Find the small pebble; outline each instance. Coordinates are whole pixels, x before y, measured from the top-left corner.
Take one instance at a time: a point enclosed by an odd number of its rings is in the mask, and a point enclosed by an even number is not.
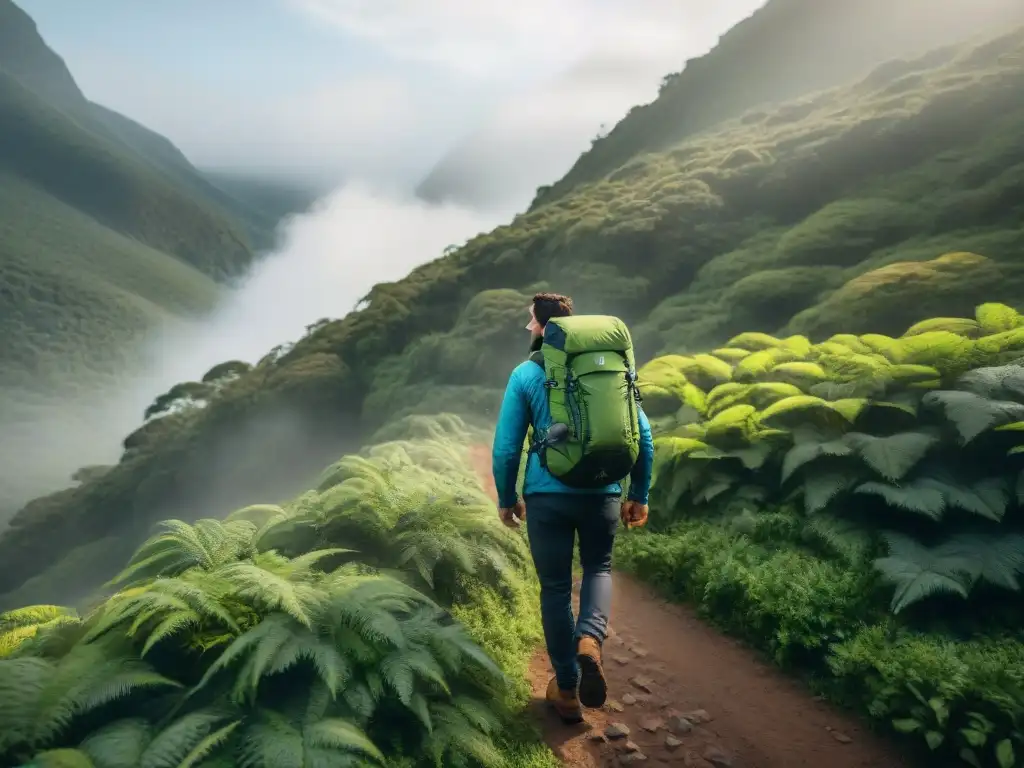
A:
[[[664,743],[666,748],[670,750],[674,750],[680,746],[681,746],[683,742],[674,736],[670,735],[667,735]]]
[[[834,739],[838,742],[844,744],[848,744],[852,742],[852,738],[841,732],[833,730],[831,733]]]
[[[637,700],[636,696],[630,693],[627,693],[622,696],[622,703],[628,706],[636,704]]]

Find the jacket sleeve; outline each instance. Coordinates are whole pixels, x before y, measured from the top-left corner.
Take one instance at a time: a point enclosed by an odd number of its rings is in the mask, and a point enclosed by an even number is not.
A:
[[[627,499],[647,505],[653,469],[654,450],[653,439],[649,421],[641,407],[638,411],[638,419],[640,435],[640,450],[638,458],[630,475],[630,486]]]
[[[529,424],[530,416],[528,404],[517,370],[512,373],[506,388],[497,423],[492,450],[492,472],[498,496],[499,507],[505,508],[514,506],[518,498],[516,487],[523,446]]]

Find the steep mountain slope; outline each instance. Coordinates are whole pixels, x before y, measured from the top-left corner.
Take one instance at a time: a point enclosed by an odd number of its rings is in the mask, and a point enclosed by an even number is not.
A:
[[[510,364],[522,357],[523,312],[531,292],[546,287],[574,293],[580,310],[616,313],[632,323],[642,359],[664,350],[712,349],[739,330],[800,330],[817,339],[833,332],[836,316],[844,317],[844,331],[902,333],[912,321],[936,314],[969,316],[981,301],[1020,302],[1024,287],[1024,149],[1024,28],[991,40],[884,65],[857,82],[743,115],[618,168],[609,178],[581,186],[553,203],[543,205],[398,281],[375,286],[358,312],[318,327],[293,347],[276,350],[255,368],[176,389],[177,407],[129,436],[121,464],[91,480],[28,505],[0,538],[0,590],[13,588],[61,556],[81,573],[101,578],[115,549],[130,550],[151,521],[167,515],[206,515],[301,488],[327,459],[368,440],[388,439],[391,422],[402,416],[450,411],[484,421],[491,419]],[[52,589],[64,565],[32,583],[38,599]]]
[[[226,189],[199,172],[169,140],[123,116],[87,101],[60,57],[45,44],[31,18],[8,0],[0,0],[0,334],[5,340],[0,346],[0,520],[5,521],[16,508],[66,473],[58,454],[67,455],[103,417],[78,426],[77,420],[109,386],[140,372],[140,342],[156,330],[211,310],[220,292],[219,284],[242,274],[258,252],[274,246],[277,222],[286,214],[308,207],[312,196],[295,189],[274,190],[270,182],[235,177]],[[60,432],[61,423],[70,434],[67,445],[46,445],[44,434]]]
[[[13,341],[0,348],[0,387],[45,388],[80,364],[99,374],[123,369],[115,364],[130,352],[130,341],[170,318],[194,314],[210,307],[216,294],[215,282],[238,276],[249,265],[256,249],[271,246],[279,214],[242,201],[205,178],[168,140],[121,115],[87,101],[59,56],[47,47],[30,17],[8,0],[0,0],[0,200],[0,291],[5,298],[0,316],[0,334]]]
[[[553,201],[579,185],[602,178],[641,153],[656,151],[755,107],[775,103],[855,79],[877,65],[891,59],[916,57],[928,50],[979,35],[995,34],[1024,22],[1024,5],[1014,0],[852,0],[773,0],[725,34],[716,48],[707,55],[688,62],[682,72],[666,77],[659,98],[649,105],[635,107],[613,130],[582,155],[566,176],[552,186],[539,189],[534,205]]]

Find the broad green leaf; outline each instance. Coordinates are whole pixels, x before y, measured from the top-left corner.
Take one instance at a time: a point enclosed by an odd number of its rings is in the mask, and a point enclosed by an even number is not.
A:
[[[846,436],[846,442],[853,447],[866,464],[885,479],[895,482],[901,480],[927,453],[939,440],[938,436],[922,432],[905,432],[885,437],[881,437],[860,433],[851,433]]]
[[[1014,768],[1015,764],[1015,752],[1012,742],[1008,739],[1002,739],[996,746],[995,755],[1000,768]]]
[[[809,514],[814,514],[826,508],[831,501],[854,485],[858,480],[858,476],[854,473],[847,471],[835,471],[829,472],[812,474],[806,478],[803,486],[805,510]]]
[[[971,392],[959,391],[940,391],[926,394],[922,402],[930,407],[941,408],[958,431],[963,444],[969,443],[987,429],[1015,421],[1024,419],[1024,405],[1010,401],[991,400]]]
[[[854,493],[881,497],[888,505],[924,516],[934,520],[940,520],[945,509],[945,500],[941,492],[933,488],[910,486],[898,486],[876,481],[870,481],[860,485],[854,489]]]
[[[892,722],[894,729],[901,733],[907,734],[915,732],[921,728],[922,724],[914,718],[902,718],[900,719],[893,719]]]
[[[824,442],[804,442],[796,443],[785,455],[782,468],[782,482],[786,482],[796,471],[819,457],[826,456],[839,457],[849,455],[854,450],[844,439]]]
[[[961,554],[946,554],[928,549],[906,536],[893,532],[884,534],[890,550],[889,556],[877,559],[874,566],[896,587],[890,608],[896,615],[907,607],[936,593],[953,593],[966,599],[971,581],[970,573],[975,566]]]

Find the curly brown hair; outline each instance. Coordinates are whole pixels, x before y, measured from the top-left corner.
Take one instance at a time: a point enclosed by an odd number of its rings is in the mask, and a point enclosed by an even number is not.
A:
[[[533,299],[533,305],[534,315],[539,325],[545,326],[550,319],[556,317],[565,317],[573,315],[573,303],[570,297],[558,294],[546,293],[536,293]]]

